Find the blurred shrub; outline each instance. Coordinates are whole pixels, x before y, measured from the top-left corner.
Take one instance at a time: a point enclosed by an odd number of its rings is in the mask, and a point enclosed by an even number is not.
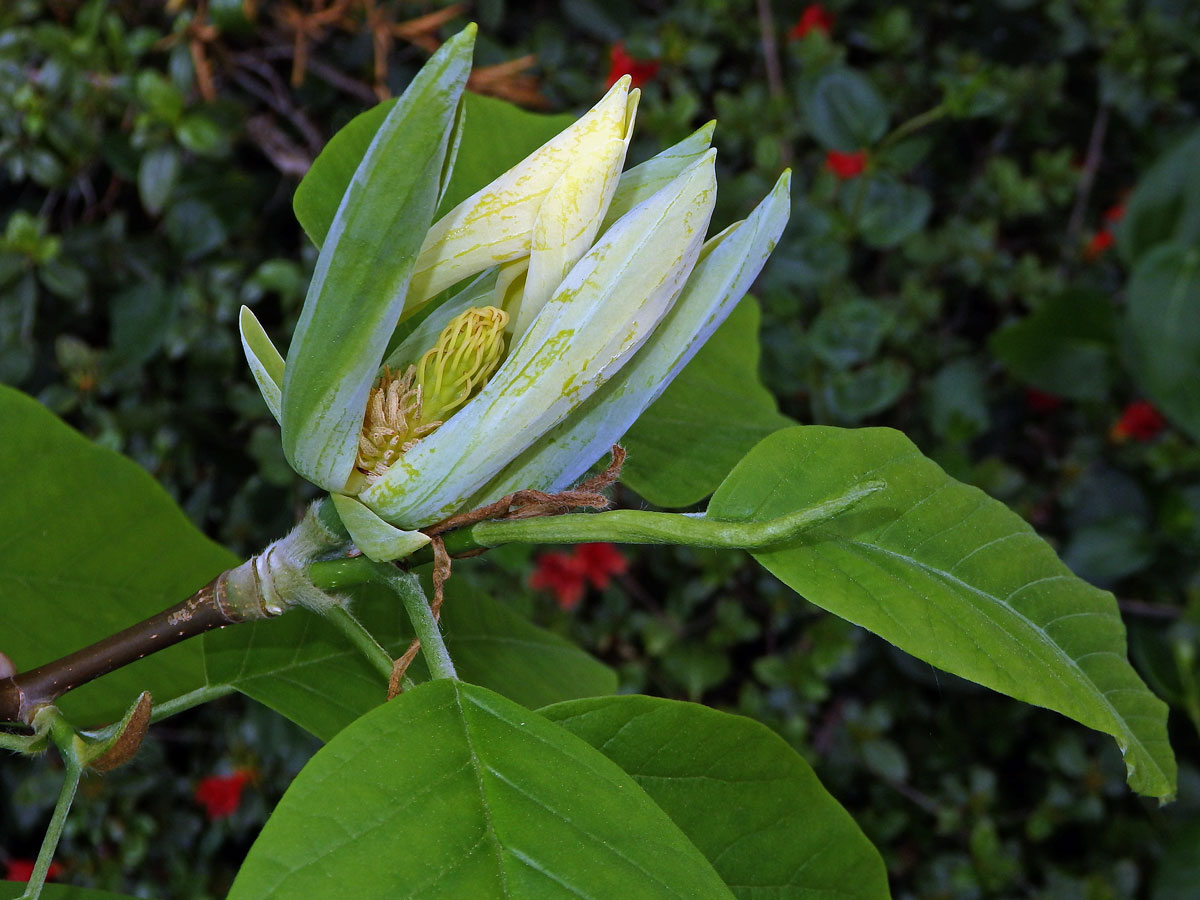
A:
[[[1180,759],[1196,758],[1200,711],[1196,624],[1200,619],[1200,464],[1195,383],[1200,190],[1194,167],[1200,9],[1185,1],[1009,0],[994,4],[780,3],[480,0],[470,12],[481,24],[476,89],[554,111],[586,107],[624,67],[643,80],[635,160],[718,117],[719,225],[745,213],[786,164],[795,167],[793,221],[761,283],[765,378],[786,413],[804,422],[901,427],[949,471],[1017,507],[1082,575],[1116,591],[1131,619],[1134,660],[1179,714],[1173,731]],[[262,3],[250,19],[241,3],[13,0],[0,6],[0,379],[29,391],[94,439],[130,455],[151,471],[214,538],[247,553],[284,531],[308,495],[280,456],[272,422],[243,366],[233,317],[248,303],[275,335],[291,333],[314,257],[289,210],[293,184],[337,126],[405,82],[460,11],[430,3]],[[456,571],[587,644],[621,670],[626,686],[740,710],[770,724],[802,750],[887,855],[898,897],[1183,897],[1200,808],[1197,771],[1185,763],[1180,803],[1158,812],[1124,793],[1120,758],[1091,736],[920,665],[801,601],[733,555],[678,550],[633,555],[630,571],[568,613],[542,594],[511,590],[532,571],[530,551],[510,548]],[[235,855],[266,809],[252,803],[236,826],[169,817],[141,767],[111,775],[106,791],[85,795],[79,834],[100,835],[104,861],[66,860],[81,882],[199,897],[222,890],[221,848]],[[178,752],[178,797],[221,766],[254,765],[277,787],[310,748],[300,736],[278,735],[286,766],[236,749],[224,760],[204,740]],[[38,814],[34,783],[5,824],[25,831]],[[122,870],[147,862],[160,887],[123,881]],[[197,731],[218,733],[224,707],[196,715]],[[203,833],[199,857],[181,855]]]

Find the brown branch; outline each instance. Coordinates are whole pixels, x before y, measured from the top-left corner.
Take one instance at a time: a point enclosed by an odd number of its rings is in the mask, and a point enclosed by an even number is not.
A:
[[[30,722],[34,713],[67,692],[115,670],[182,641],[219,627],[271,616],[263,605],[252,562],[222,573],[187,599],[117,633],[61,658],[0,680],[0,722]]]

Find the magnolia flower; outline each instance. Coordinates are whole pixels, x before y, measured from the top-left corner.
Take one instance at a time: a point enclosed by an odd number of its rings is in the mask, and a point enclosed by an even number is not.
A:
[[[473,30],[452,39],[432,58],[389,113],[356,169],[326,236],[285,364],[248,308],[241,312],[242,343],[262,394],[280,422],[285,453],[297,472],[331,493],[340,516],[358,547],[374,559],[397,559],[429,541],[418,529],[523,488],[560,491],[587,471],[660,393],[740,300],[771,252],[789,215],[788,172],[750,216],[705,241],[716,193],[711,125],[622,175],[639,96],[624,77],[583,117],[500,177],[429,225],[452,164]]]

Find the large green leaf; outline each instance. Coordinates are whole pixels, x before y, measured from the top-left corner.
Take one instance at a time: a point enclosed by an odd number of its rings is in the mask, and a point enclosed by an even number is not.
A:
[[[45,900],[134,900],[128,895],[115,893],[72,886],[47,883],[42,890],[41,897]],[[0,881],[0,900],[16,900],[24,894],[27,885],[23,882]]]
[[[325,740],[385,700],[386,683],[338,631],[316,615],[296,609],[279,619],[211,632],[204,637],[205,660],[211,682],[231,684]],[[486,596],[460,589],[452,578],[448,585],[442,619],[447,641],[459,673],[526,705],[538,705],[615,691],[616,674],[573,644],[535,625]],[[360,621],[393,656],[401,655],[413,635],[400,602],[384,588],[358,588],[353,609]],[[410,673],[420,681],[427,677],[419,657]]]
[[[1168,798],[1175,790],[1175,763],[1166,735],[1166,706],[1145,687],[1126,659],[1125,631],[1112,596],[1075,577],[1021,518],[980,491],[952,480],[900,433],[887,429],[847,430],[809,425],[780,431],[766,438],[737,466],[710,501],[709,516],[740,521],[778,516],[840,493],[862,481],[882,479],[888,485],[849,511],[786,546],[754,554],[759,562],[810,601],[868,629],[931,664],[1014,697],[1055,710],[1114,737],[1124,753],[1130,785],[1140,793]]]
[[[321,898],[529,898],[725,898],[732,896],[703,856],[625,772],[585,742],[538,715],[485,689],[442,679],[421,686],[357,720],[318,752],[293,782],[250,851],[229,895],[229,900],[256,900],[266,896]]]
[[[329,227],[287,355],[281,403],[282,442],[288,461],[300,474],[329,491],[342,490],[353,469],[367,397],[394,326],[400,316],[413,265],[437,205],[448,155],[453,145],[462,94],[470,67],[474,28],[469,27],[446,43],[420,71],[398,102],[388,112],[353,175]]]
[[[1127,356],[1136,381],[1165,413],[1196,440],[1200,440],[1200,241],[1196,245],[1164,244],[1146,253],[1135,267],[1128,286],[1126,312]]]
[[[630,775],[704,854],[735,895],[746,900],[767,896],[779,900],[815,900],[835,894],[847,900],[890,897],[883,859],[847,812],[827,793],[808,764],[780,737],[760,723],[695,704],[641,696],[613,696],[559,703],[538,712],[589,742]]]
[[[744,454],[766,435],[793,422],[778,412],[774,399],[757,377],[760,348],[758,338],[760,316],[757,304],[749,298],[741,303],[655,403],[648,408],[621,441],[630,453],[621,480],[655,505],[676,508],[690,505],[710,494]]]
[[[114,633],[183,599],[237,560],[198,532],[170,498],[144,470],[126,458],[89,442],[34,400],[10,388],[0,387],[0,418],[5,436],[0,442],[0,517],[7,538],[0,543],[0,647],[22,671],[52,660]],[[61,708],[84,725],[118,719],[144,689],[159,703],[204,685],[202,651],[197,642],[184,642],[99,679],[63,697]]]

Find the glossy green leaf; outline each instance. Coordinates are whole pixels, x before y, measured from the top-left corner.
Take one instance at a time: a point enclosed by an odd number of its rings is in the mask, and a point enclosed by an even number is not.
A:
[[[252,848],[230,892],[228,900],[255,900],[268,896],[322,898],[520,898],[588,897],[594,900],[730,898],[730,894],[703,856],[627,774],[587,743],[536,714],[482,688],[448,679],[421,686],[357,720],[317,753],[292,783]]]
[[[244,625],[206,634],[203,640],[208,676],[213,683],[229,683],[326,741],[356,718],[385,701],[386,683],[338,631],[316,615],[296,609],[277,620]],[[573,698],[610,693],[616,689],[616,674],[576,646],[531,623],[485,595],[461,589],[451,578],[442,614],[445,637],[460,674],[524,704],[538,706]],[[413,633],[399,601],[383,588],[356,588],[353,613],[393,656],[399,656],[407,647]],[[409,673],[420,681],[427,677],[419,658]]]
[[[46,900],[134,900],[130,895],[121,894],[66,885],[48,883],[42,888],[41,899]],[[27,886],[25,882],[0,881],[0,900],[18,900],[23,894]]]
[[[1127,289],[1126,326],[1128,360],[1136,381],[1171,420],[1200,441],[1200,246],[1165,244],[1145,254],[1135,267]]]
[[[1200,168],[1195,164],[1200,155],[1200,127],[1155,162],[1141,178],[1126,205],[1125,214],[1115,229],[1118,250],[1126,263],[1133,264],[1159,244],[1173,242],[1188,245],[1200,245]]]
[[[704,854],[735,895],[746,900],[767,896],[780,900],[815,900],[835,894],[847,900],[890,897],[884,860],[843,807],[826,791],[809,765],[784,740],[762,724],[695,704],[642,696],[612,696],[573,701],[542,709],[540,713],[593,745],[632,777]]]
[[[342,490],[352,471],[368,393],[404,302],[413,263],[432,218],[461,97],[470,67],[474,28],[469,27],[445,44],[424,66],[380,126],[341,201],[323,246],[287,356],[282,395],[282,443],[290,464],[307,479],[330,491]]]
[[[758,379],[760,312],[754,300],[743,301],[653,405],[639,419],[621,441],[630,454],[622,475],[622,482],[659,507],[683,507],[695,503],[711,493],[742,456],[764,436],[793,422],[778,412],[775,400]]]
[[[1139,792],[1164,798],[1175,793],[1175,761],[1166,737],[1166,706],[1144,686],[1126,659],[1125,631],[1112,596],[1073,576],[1044,541],[1014,513],[979,490],[953,481],[900,433],[887,429],[851,430],[812,426],[783,430],[765,439],[736,467],[711,500],[708,515],[738,521],[777,516],[845,490],[867,479],[883,479],[888,486],[826,525],[815,528],[790,545],[754,554],[757,560],[806,599],[869,630],[926,662],[1024,701],[1050,708],[1114,737],[1124,753],[1131,786]]]
[[[1078,290],[1067,292],[1049,300],[1025,318],[1005,326],[993,334],[989,344],[993,354],[1020,380],[1038,389],[1064,398],[1085,401],[1101,401],[1106,398],[1112,382],[1115,351],[1115,324],[1111,300],[1104,293]]]
[[[820,77],[803,100],[805,119],[809,132],[827,149],[850,152],[868,147],[881,138],[887,129],[889,115],[885,101],[868,78],[856,70],[841,67],[830,70]]]
[[[114,452],[92,444],[27,395],[0,386],[0,422],[4,422],[4,440],[0,442],[0,517],[9,535],[0,548],[0,647],[23,671],[70,653],[182,600],[237,560],[198,532],[169,497],[140,466]],[[112,673],[66,695],[59,705],[80,724],[97,724],[118,719],[144,689],[160,703],[205,685],[202,655],[198,642],[184,642]]]

